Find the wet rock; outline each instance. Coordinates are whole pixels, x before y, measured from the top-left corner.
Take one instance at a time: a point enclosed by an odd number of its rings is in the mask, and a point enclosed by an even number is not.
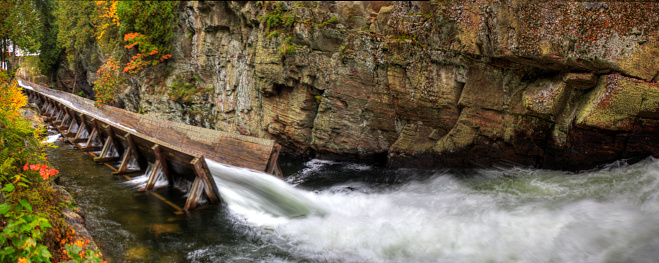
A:
[[[638,2],[591,3],[556,1],[466,1],[402,2],[376,1],[353,3],[341,2],[283,3],[240,3],[188,2],[181,6],[173,46],[173,57],[167,65],[146,71],[134,80],[132,92],[125,93],[125,107],[153,116],[225,131],[274,139],[289,153],[336,158],[370,158],[386,156],[391,167],[418,167],[491,165],[498,162],[558,169],[587,168],[619,158],[640,158],[658,153],[652,138],[657,132],[656,81],[659,75],[658,5]],[[213,90],[206,97],[197,96],[185,103],[172,100],[166,92],[178,75],[197,75],[199,88]],[[296,23],[267,29],[261,17],[276,15],[295,15]],[[92,61],[82,64],[88,81],[93,81],[99,62]],[[98,52],[89,47],[85,53]]]

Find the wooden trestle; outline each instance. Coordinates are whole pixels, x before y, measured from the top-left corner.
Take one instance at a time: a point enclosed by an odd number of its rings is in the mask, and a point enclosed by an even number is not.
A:
[[[271,140],[227,133],[159,119],[104,105],[96,108],[92,101],[75,95],[42,87],[21,79],[22,84],[28,87],[24,89],[31,103],[36,103],[45,121],[51,123],[69,142],[82,151],[90,153],[96,162],[105,164],[114,170],[114,175],[124,175],[132,173],[144,173],[151,162],[153,164],[145,188],[139,191],[153,190],[158,179],[161,174],[165,176],[170,186],[181,179],[192,183],[184,210],[194,209],[201,198],[206,197],[210,203],[217,203],[221,200],[217,187],[206,163],[205,158],[225,164],[261,171],[283,178],[277,162],[281,147]],[[137,163],[137,167],[129,167],[130,162]],[[119,163],[118,168],[113,167],[110,163]],[[98,156],[93,155],[94,151],[101,151]],[[160,199],[166,200],[153,192]]]

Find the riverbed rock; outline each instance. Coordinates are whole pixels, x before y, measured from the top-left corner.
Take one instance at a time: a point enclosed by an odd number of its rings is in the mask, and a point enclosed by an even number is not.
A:
[[[652,137],[657,135],[657,82],[659,74],[659,4],[646,2],[576,2],[554,1],[467,0],[418,2],[367,1],[358,3],[330,2],[207,2],[185,1],[180,4],[173,42],[173,57],[167,63],[145,71],[128,83],[135,92],[124,95],[126,108],[163,118],[214,129],[277,140],[290,153],[337,159],[385,160],[392,167],[462,167],[487,166],[499,163],[560,169],[582,169],[624,158],[635,160],[659,153]],[[193,96],[188,103],[172,100],[167,91],[180,76],[193,76],[200,90],[213,90],[210,94]],[[264,19],[271,15],[294,16],[296,23],[267,27]],[[90,62],[82,65],[91,81],[100,63]]]

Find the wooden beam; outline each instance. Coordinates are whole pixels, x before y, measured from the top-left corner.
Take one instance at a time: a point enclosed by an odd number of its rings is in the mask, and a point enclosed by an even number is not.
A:
[[[266,173],[275,175],[281,179],[283,179],[283,174],[281,174],[281,170],[279,169],[278,162],[278,158],[281,150],[281,146],[279,144],[275,144],[272,151],[267,165],[266,166]]]
[[[130,148],[126,148],[122,157],[121,163],[116,173],[118,174],[121,173],[125,172],[129,163],[132,158],[131,158],[133,155],[132,151]]]
[[[77,119],[73,110],[67,108],[68,115],[71,120],[66,131],[68,131],[64,135],[70,142],[72,138],[69,137],[73,136],[76,135],[76,134],[79,130],[79,124],[77,129],[75,132],[71,131],[72,128],[77,125]]]
[[[78,148],[80,149],[84,152],[89,152],[98,151],[102,149],[101,146],[84,146],[86,147],[82,147]],[[78,145],[79,147],[79,144]]]
[[[201,178],[203,182],[204,188],[206,195],[211,203],[215,203],[219,202],[219,192],[217,187],[205,161],[204,156],[199,156],[201,157],[196,158],[191,161],[196,173],[196,177]]]
[[[146,194],[152,195],[165,203],[176,210],[174,213],[178,215],[184,214],[184,212],[182,208],[166,199],[160,195],[154,192],[149,192]]]
[[[199,200],[203,191],[202,179],[199,177],[195,177],[195,179],[190,190],[189,195],[184,208],[186,210],[190,210],[196,208]]]
[[[102,163],[111,169],[116,172],[118,170],[116,168],[111,165],[107,163]]]
[[[82,138],[82,130],[87,131],[87,127],[83,116],[83,118],[80,125],[79,126],[78,131],[76,134],[76,135],[72,141],[74,142],[72,143],[77,143],[85,141],[88,138]]]
[[[62,116],[62,111],[57,106],[59,105],[55,105],[54,118],[53,123],[52,121],[53,126],[59,126],[60,122],[61,123],[60,119]]]
[[[80,129],[79,124],[77,130],[75,132],[71,131],[71,128],[75,126],[76,126],[77,122],[76,118],[73,118],[70,125],[68,126],[70,127],[65,135],[66,138],[73,136],[77,134]]]
[[[96,138],[98,134],[98,131],[96,121],[95,119],[92,119],[92,127],[93,127],[92,131],[89,136],[86,144],[85,147],[81,148],[82,150],[88,152],[92,150],[87,150],[95,146],[92,146],[92,145]]]
[[[121,160],[121,157],[98,157],[94,159],[95,162],[101,164],[106,163],[117,162]],[[115,171],[116,173],[116,168]]]
[[[52,100],[52,99],[47,100],[49,101],[49,106],[48,115],[46,115],[50,118],[55,117],[53,116],[56,112],[56,109],[55,104]]]
[[[161,148],[163,147],[157,144],[152,147],[152,148],[157,160],[159,160],[161,164],[163,170],[162,170],[166,177],[168,181],[168,183],[171,187],[174,183],[173,180],[170,175],[168,169],[166,160],[163,154]]]
[[[137,150],[135,148],[133,140],[132,142],[132,137],[129,132],[124,138],[126,141],[128,145],[127,149],[125,149],[120,166],[116,173],[113,174],[121,174],[126,173],[129,164],[132,158],[135,158],[137,162],[138,160]]]
[[[283,172],[282,172],[280,167],[278,163],[274,164],[276,165],[274,172],[274,175],[280,178],[281,179],[285,178],[284,177]]]
[[[153,189],[158,178],[162,170],[162,164],[160,160],[156,160],[151,170],[145,188],[142,190],[151,190]]]
[[[47,101],[46,103],[42,103],[40,108],[39,108],[41,115],[46,116],[47,114],[47,110],[49,105]]]
[[[126,177],[127,177],[128,174],[144,174],[144,170],[127,170],[123,172],[114,172],[111,174],[116,175],[120,175]]]
[[[111,147],[112,147],[113,141],[111,136],[108,136],[104,144],[100,156],[94,159],[94,161],[100,160],[106,158]]]
[[[52,105],[52,103],[50,99],[45,99],[46,101],[46,109],[44,111],[45,114],[43,114],[47,117],[51,117]]]

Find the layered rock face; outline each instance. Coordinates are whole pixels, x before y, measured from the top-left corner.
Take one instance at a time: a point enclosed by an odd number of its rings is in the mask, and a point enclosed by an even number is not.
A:
[[[169,119],[224,131],[275,139],[289,152],[330,158],[386,160],[390,167],[462,167],[487,166],[502,163],[556,169],[583,169],[620,159],[636,160],[659,153],[659,83],[659,15],[659,3],[549,1],[545,3],[519,0],[402,2],[181,2],[172,62],[146,72],[131,82],[134,88],[123,95],[126,108]],[[185,103],[170,100],[164,90],[182,76],[201,88],[213,90],[210,95],[197,95]]]

